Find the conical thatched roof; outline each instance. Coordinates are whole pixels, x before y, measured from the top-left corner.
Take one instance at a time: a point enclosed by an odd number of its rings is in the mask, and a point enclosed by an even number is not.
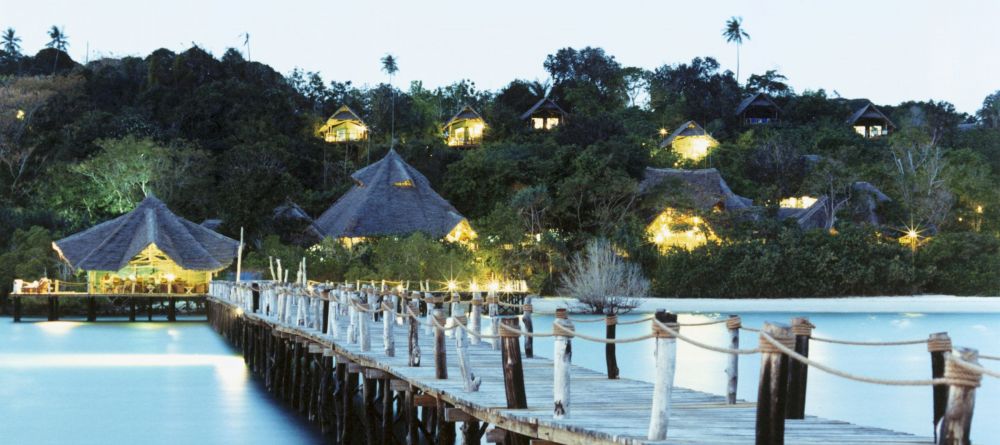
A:
[[[184,269],[191,270],[213,271],[222,269],[229,265],[237,254],[238,242],[173,214],[164,203],[153,197],[147,197],[131,212],[55,242],[55,246],[65,260],[74,268],[85,270],[118,270],[126,266],[131,259],[153,243],[175,263]]]
[[[347,238],[404,235],[420,231],[434,238],[442,238],[465,219],[456,209],[433,190],[425,176],[404,161],[395,150],[391,150],[384,158],[352,174],[356,184],[315,221],[315,225],[326,237]]]
[[[727,211],[748,209],[753,205],[751,200],[736,194],[731,190],[717,169],[712,168],[704,169],[688,170],[668,168],[656,168],[646,167],[644,178],[639,187],[640,194],[652,193],[656,188],[665,183],[670,187],[670,194],[687,201],[693,207],[700,210],[708,210],[720,206]]]

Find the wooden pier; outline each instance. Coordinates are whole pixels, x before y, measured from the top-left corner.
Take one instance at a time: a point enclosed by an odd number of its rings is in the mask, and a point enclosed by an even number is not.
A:
[[[129,321],[136,322],[138,314],[145,313],[147,321],[153,321],[154,313],[153,304],[157,302],[166,303],[166,321],[176,321],[177,311],[176,307],[177,300],[191,300],[206,299],[206,294],[179,293],[132,293],[128,294],[108,293],[53,292],[49,293],[30,293],[12,294],[8,297],[12,300],[13,311],[12,316],[14,322],[21,322],[23,317],[23,299],[46,299],[46,316],[48,321],[56,321],[61,320],[60,299],[78,299],[86,302],[86,321],[98,321],[98,300],[103,299],[125,299],[129,307],[128,314]]]
[[[789,396],[785,390],[767,386],[769,377],[761,376],[762,392],[772,413],[770,417],[754,403],[672,386],[672,368],[666,403],[653,395],[664,390],[660,377],[655,384],[627,379],[609,379],[607,374],[571,365],[571,323],[555,329],[557,347],[566,348],[559,361],[522,355],[519,333],[468,344],[468,337],[458,328],[446,339],[443,298],[405,304],[393,296],[380,303],[375,295],[343,292],[345,298],[354,299],[349,308],[332,292],[304,291],[282,297],[242,294],[226,284],[213,286],[207,304],[209,321],[214,328],[243,353],[249,367],[272,394],[318,426],[331,443],[406,444],[435,443],[461,443],[560,444],[898,444],[965,443],[933,439],[810,416],[784,415]],[[763,366],[781,382],[786,380],[788,357],[773,348],[762,352]],[[479,330],[477,300],[470,304],[455,305],[457,324]],[[413,317],[428,309],[440,318],[427,334],[426,317]],[[658,349],[676,339],[655,335]],[[517,325],[517,317],[495,317],[496,321]]]

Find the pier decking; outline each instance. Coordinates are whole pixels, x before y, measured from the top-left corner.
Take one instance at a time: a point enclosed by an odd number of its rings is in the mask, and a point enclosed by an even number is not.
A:
[[[498,433],[486,434],[487,439],[508,443],[621,444],[756,444],[757,411],[755,403],[727,404],[726,397],[673,387],[667,440],[648,441],[654,384],[628,379],[609,380],[605,374],[576,366],[571,366],[571,411],[563,420],[553,418],[553,361],[544,357],[522,358],[524,390],[528,400],[526,409],[508,409],[502,351],[493,349],[488,341],[467,347],[472,371],[481,381],[478,391],[466,391],[454,338],[446,339],[447,379],[437,378],[433,353],[434,335],[425,335],[422,323],[419,330],[419,346],[424,352],[420,366],[410,366],[408,352],[409,334],[406,323],[393,329],[395,356],[388,356],[382,347],[383,323],[366,322],[372,347],[364,352],[360,344],[347,342],[347,333],[338,331],[337,341],[321,331],[328,329],[317,322],[312,328],[279,322],[274,316],[251,312],[226,298],[208,297],[209,319],[217,330],[244,352],[251,370],[263,379],[269,390],[317,423],[332,441],[344,443],[454,443],[456,421],[463,422],[464,440],[477,443],[489,423]],[[930,438],[809,416],[801,420],[785,420],[784,444],[934,444]],[[339,402],[358,393],[361,407]],[[357,416],[361,430],[352,430],[352,416]],[[415,414],[419,405],[423,416]]]

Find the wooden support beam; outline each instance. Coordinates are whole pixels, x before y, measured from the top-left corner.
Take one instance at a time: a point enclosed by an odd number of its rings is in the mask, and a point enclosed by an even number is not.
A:
[[[612,342],[608,342],[605,346],[606,366],[608,379],[619,379],[619,370],[616,357],[616,344]],[[608,315],[606,318],[606,339],[610,340],[614,340],[616,337],[617,315]]]
[[[91,296],[87,298],[87,322],[93,322],[97,320],[96,307],[96,298]]]
[[[435,378],[440,379],[448,379],[447,367],[447,363],[445,339],[445,331],[439,326],[444,326],[446,319],[443,309],[434,309],[432,316],[434,320],[434,347],[435,369]]]
[[[386,379],[390,377],[386,372],[380,369],[376,368],[363,368],[363,374],[365,378],[370,379],[381,380]]]
[[[136,322],[136,314],[137,310],[135,297],[128,297],[129,311],[129,322]],[[212,311],[208,311],[210,315]]]
[[[676,363],[676,337],[653,324],[652,329],[655,336],[655,360],[656,366],[650,422],[647,436],[648,440],[666,440],[670,413],[670,398],[673,386]],[[680,330],[677,324],[677,315],[659,309],[655,314],[655,320],[676,330]]]
[[[947,408],[942,418],[938,435],[938,445],[971,445],[970,433],[975,399],[976,388],[980,385],[981,374],[973,373],[953,362],[948,362],[946,366],[944,376],[955,381],[949,388]],[[978,351],[970,348],[957,348],[956,353],[961,361],[974,365],[978,365]]]
[[[390,387],[393,391],[400,392],[405,392],[410,390],[410,386],[408,382],[404,380],[394,379],[390,379]]]
[[[444,417],[447,422],[467,422],[473,420],[475,418],[460,408],[449,407],[445,409],[444,413]]]
[[[22,317],[22,301],[21,297],[16,296],[12,297],[13,301],[13,322],[20,322]]]
[[[48,296],[48,321],[58,321],[59,317],[58,297],[52,296]]]
[[[437,407],[437,399],[435,396],[428,394],[418,394],[413,397],[413,402],[414,406],[421,407]]]
[[[789,373],[788,382],[788,400],[786,408],[786,419],[804,419],[807,387],[808,365],[797,360],[790,360],[788,364]],[[809,356],[809,344],[813,326],[806,317],[796,317],[791,319],[791,329],[795,339],[795,352],[805,357]]]
[[[765,322],[760,340],[761,356],[761,369],[757,408],[756,427],[756,445],[784,445],[785,416],[787,399],[788,357],[762,337],[766,333],[779,342],[790,347],[795,346],[790,326],[777,323]]]
[[[508,431],[498,428],[492,428],[485,433],[487,443],[506,444],[507,436],[509,433]]]
[[[176,320],[176,298],[172,297],[168,297],[168,305],[167,320],[172,322]]]
[[[931,358],[932,378],[936,379],[944,376],[947,357],[950,353],[952,346],[950,338],[946,332],[930,333],[927,348]],[[948,400],[949,385],[935,385],[933,388],[933,425],[936,431],[939,424],[945,413]]]
[[[728,356],[726,371],[727,377],[727,404],[736,404],[738,383],[738,372],[739,354],[733,353]],[[737,315],[730,315],[726,323],[730,340],[729,348],[734,350],[739,349],[741,318]]]

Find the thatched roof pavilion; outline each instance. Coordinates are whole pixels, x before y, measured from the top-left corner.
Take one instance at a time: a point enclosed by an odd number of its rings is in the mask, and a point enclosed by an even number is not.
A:
[[[550,130],[553,128],[565,123],[568,113],[564,110],[553,100],[546,97],[535,103],[531,108],[521,115],[521,120],[529,121],[532,129],[539,130]]]
[[[483,135],[486,126],[482,116],[470,106],[466,105],[444,125],[444,133],[447,145],[458,148],[475,146],[481,144]]]
[[[177,282],[198,286],[210,281],[212,273],[223,269],[231,263],[237,254],[238,242],[173,214],[162,201],[150,196],[145,198],[133,211],[53,243],[54,248],[73,269],[88,271],[92,292],[94,286],[104,286],[97,280],[130,279],[133,283],[140,281],[155,282],[158,287],[163,282]]]
[[[718,146],[718,141],[714,138],[702,127],[696,122],[692,120],[680,125],[677,129],[661,142],[660,147],[665,148],[669,147],[677,153],[681,158],[696,161],[703,159],[713,147]]]
[[[854,112],[851,117],[847,120],[847,124],[852,126],[856,133],[866,138],[873,138],[888,135],[896,128],[893,122],[872,103],[869,102]]]
[[[737,107],[735,113],[745,124],[763,124],[775,122],[779,119],[780,108],[766,93],[758,92],[744,99]]]
[[[433,238],[443,238],[450,241],[468,241],[476,237],[467,221],[455,208],[432,189],[427,178],[410,165],[394,150],[390,150],[382,159],[352,174],[355,185],[316,220],[314,224],[324,236],[340,239],[349,245],[367,238],[385,236],[403,236],[418,232],[422,232]]]
[[[366,140],[368,136],[368,130],[366,125],[360,117],[351,109],[348,106],[344,105],[334,112],[334,113],[319,130],[326,142],[338,143],[360,141]]]

